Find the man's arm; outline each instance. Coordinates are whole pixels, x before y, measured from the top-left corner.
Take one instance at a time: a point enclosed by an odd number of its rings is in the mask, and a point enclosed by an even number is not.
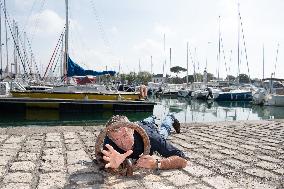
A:
[[[187,160],[181,157],[177,156],[171,156],[167,158],[164,158],[160,160],[160,168],[159,166],[156,159],[152,156],[148,155],[142,155],[137,161],[136,166],[141,168],[152,169],[176,169],[185,168],[187,165]]]

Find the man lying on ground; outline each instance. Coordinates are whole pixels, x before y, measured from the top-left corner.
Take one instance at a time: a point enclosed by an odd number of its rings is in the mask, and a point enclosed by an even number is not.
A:
[[[150,150],[150,155],[143,155],[144,145],[142,138],[137,132],[130,128],[126,127],[121,127],[117,129],[108,131],[107,135],[104,142],[106,148],[102,150],[103,158],[106,162],[105,168],[109,168],[116,169],[121,165],[126,158],[131,158],[137,160],[135,166],[140,168],[153,169],[178,169],[186,167],[187,161],[183,152],[174,146],[166,140],[170,134],[172,127],[174,128],[177,133],[180,133],[180,124],[178,120],[172,115],[170,114],[165,117],[160,126],[159,129],[155,123],[155,116],[150,117],[136,123],[145,130],[149,138],[151,147]],[[120,122],[121,124],[125,123],[129,123],[128,118],[124,116],[120,116],[116,115],[118,116],[114,116],[107,122],[106,127],[110,126],[114,123]],[[158,160],[152,156],[155,151],[164,158]]]

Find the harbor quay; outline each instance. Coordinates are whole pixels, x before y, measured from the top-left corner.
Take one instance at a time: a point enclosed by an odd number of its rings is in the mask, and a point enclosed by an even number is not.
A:
[[[192,123],[182,124],[181,133],[177,134],[173,132],[169,139],[174,145],[185,152],[189,163],[184,169],[176,170],[163,170],[159,171],[139,170],[135,171],[133,176],[129,177],[110,174],[98,169],[97,164],[94,163],[95,155],[95,140],[103,126],[67,126],[45,127],[12,127],[0,129],[0,189],[56,189],[63,188],[67,189],[88,188],[155,188],[160,189],[164,188],[207,189],[241,189],[246,188],[269,189],[284,189],[284,120],[262,120],[260,121],[245,121],[202,123]]]

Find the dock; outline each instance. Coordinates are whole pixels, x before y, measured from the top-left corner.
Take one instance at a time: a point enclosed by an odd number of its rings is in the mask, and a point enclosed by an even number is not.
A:
[[[153,111],[154,105],[157,103],[145,101],[114,100],[99,100],[81,99],[83,100],[75,99],[57,99],[45,98],[41,99],[37,98],[0,98],[0,112],[24,112],[28,109],[56,109],[60,112],[90,112],[105,111],[105,110],[117,112],[123,111],[124,112],[134,111],[141,112]]]
[[[139,188],[160,189],[164,188],[199,189],[252,189],[284,189],[284,120],[221,122],[207,123],[194,123],[182,124],[181,133],[177,134],[173,132],[169,139],[174,145],[185,152],[189,163],[186,168],[179,170],[163,170],[159,173],[155,171],[141,170],[134,172],[134,177],[125,177],[113,175],[100,171],[93,161],[95,157],[95,143],[96,137],[103,126],[32,127],[14,127],[0,128],[0,188],[7,189],[19,188],[24,189],[53,189],[62,188],[67,189],[76,188]]]

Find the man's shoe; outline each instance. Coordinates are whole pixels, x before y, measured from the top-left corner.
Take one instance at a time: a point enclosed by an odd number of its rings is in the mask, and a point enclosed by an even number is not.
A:
[[[177,133],[180,133],[180,122],[173,116],[172,115],[173,121],[173,127]]]

